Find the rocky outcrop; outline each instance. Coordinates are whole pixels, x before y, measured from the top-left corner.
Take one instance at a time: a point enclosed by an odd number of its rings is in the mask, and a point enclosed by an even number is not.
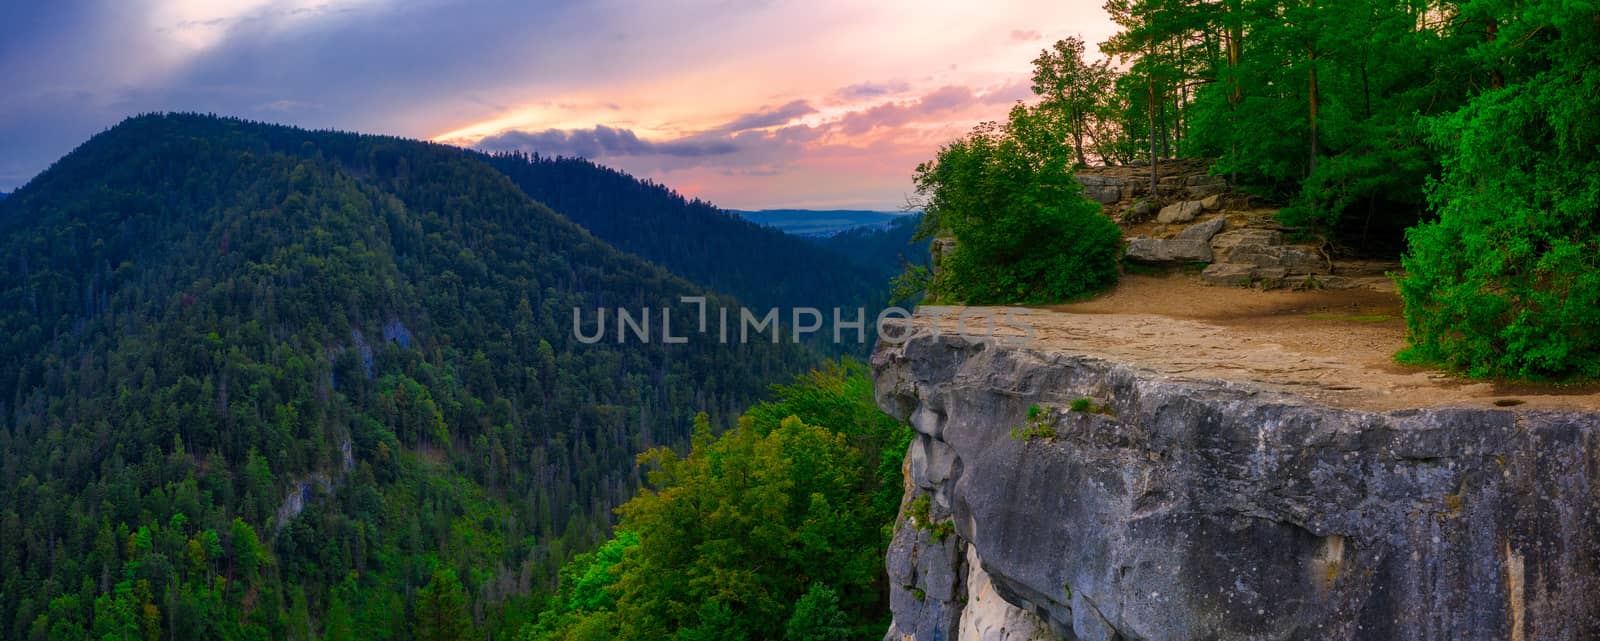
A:
[[[948,334],[916,336],[900,345],[881,343],[872,361],[880,407],[910,422],[917,434],[907,457],[908,506],[888,555],[894,622],[887,637],[923,641],[1050,637],[1093,640],[1298,639],[1467,641],[1600,638],[1600,414],[1561,410],[1444,406],[1382,411],[1322,404],[1280,386],[1191,378],[1056,347],[1050,350]]]
[[[1209,220],[1188,226],[1171,238],[1164,239],[1145,237],[1130,238],[1125,246],[1124,257],[1129,261],[1151,264],[1167,263],[1172,264],[1201,263],[1213,261],[1212,239],[1227,223],[1226,216],[1218,216]]]
[[[1143,219],[1154,212],[1156,203],[1172,203],[1182,201],[1197,201],[1227,192],[1226,180],[1222,177],[1209,175],[1210,162],[1202,159],[1168,159],[1161,162],[1157,168],[1158,176],[1155,195],[1150,192],[1150,168],[1146,163],[1111,167],[1089,167],[1079,169],[1073,177],[1083,186],[1085,196],[1103,205],[1107,213],[1115,219]]]
[[[1235,285],[1261,283],[1271,286],[1279,285],[1293,277],[1301,278],[1331,274],[1333,270],[1332,263],[1319,247],[1305,244],[1288,244],[1282,231],[1259,228],[1244,228],[1217,234],[1209,241],[1215,262],[1203,271],[1201,277],[1205,282],[1216,285]]]

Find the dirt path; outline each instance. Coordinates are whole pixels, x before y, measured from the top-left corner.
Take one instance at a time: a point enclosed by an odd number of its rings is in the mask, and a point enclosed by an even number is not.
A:
[[[1448,405],[1600,410],[1600,388],[1501,384],[1464,380],[1447,374],[1395,364],[1392,355],[1404,345],[1405,327],[1400,315],[1400,302],[1391,285],[1377,280],[1374,288],[1313,291],[1266,291],[1206,286],[1190,275],[1158,277],[1128,275],[1115,290],[1085,302],[1036,308],[1010,308],[1013,326],[1033,328],[1036,349],[1088,354],[1183,378],[1227,380],[1287,391],[1335,406],[1379,410]],[[919,310],[919,323],[928,324],[933,314],[943,314],[943,331],[955,331],[961,307],[927,307]],[[1001,327],[1001,335],[1021,336],[1017,329]],[[976,317],[967,327],[983,326]]]

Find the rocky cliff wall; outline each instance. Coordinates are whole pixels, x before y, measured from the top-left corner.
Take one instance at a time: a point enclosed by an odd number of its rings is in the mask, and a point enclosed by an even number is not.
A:
[[[1054,346],[1045,351],[948,333],[880,346],[872,361],[880,407],[911,422],[917,433],[906,462],[908,497],[887,559],[895,618],[886,638],[924,641],[1037,639],[1148,640],[1256,639],[1467,640],[1600,639],[1600,440],[1600,414],[1575,410],[1437,406],[1383,411],[1327,406],[1287,391],[1242,382],[1192,379]]]

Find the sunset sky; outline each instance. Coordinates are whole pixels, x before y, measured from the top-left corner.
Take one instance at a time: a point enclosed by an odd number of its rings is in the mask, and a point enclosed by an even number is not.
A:
[[[949,2],[882,0],[735,1],[729,0],[617,1],[303,0],[173,1],[106,0],[98,2],[6,3],[0,19],[0,190],[15,189],[89,136],[133,114],[154,111],[199,111],[302,126],[400,135],[492,150],[513,149],[589,157],[729,208],[897,208],[904,203],[914,166],[978,121],[1003,117],[1010,104],[1028,97],[1029,62],[1045,45],[1071,34],[1096,44],[1114,31],[1097,0],[1005,0]]]

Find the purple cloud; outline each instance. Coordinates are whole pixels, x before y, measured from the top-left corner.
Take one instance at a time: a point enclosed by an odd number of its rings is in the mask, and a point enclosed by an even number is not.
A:
[[[817,112],[806,100],[795,100],[776,108],[742,115],[723,125],[710,130],[711,133],[733,133],[776,126],[786,124],[793,119]]]
[[[590,129],[565,130],[551,129],[536,132],[510,131],[485,138],[478,143],[477,148],[489,151],[519,150],[550,155],[575,156],[591,159],[614,157],[657,155],[677,157],[698,157],[730,154],[739,150],[731,139],[721,138],[705,140],[682,139],[660,142],[647,141],[640,138],[631,130],[598,125]]]
[[[833,95],[836,99],[845,100],[852,100],[872,98],[903,93],[910,89],[909,83],[901,82],[893,82],[879,83],[863,82],[840,88]]]

